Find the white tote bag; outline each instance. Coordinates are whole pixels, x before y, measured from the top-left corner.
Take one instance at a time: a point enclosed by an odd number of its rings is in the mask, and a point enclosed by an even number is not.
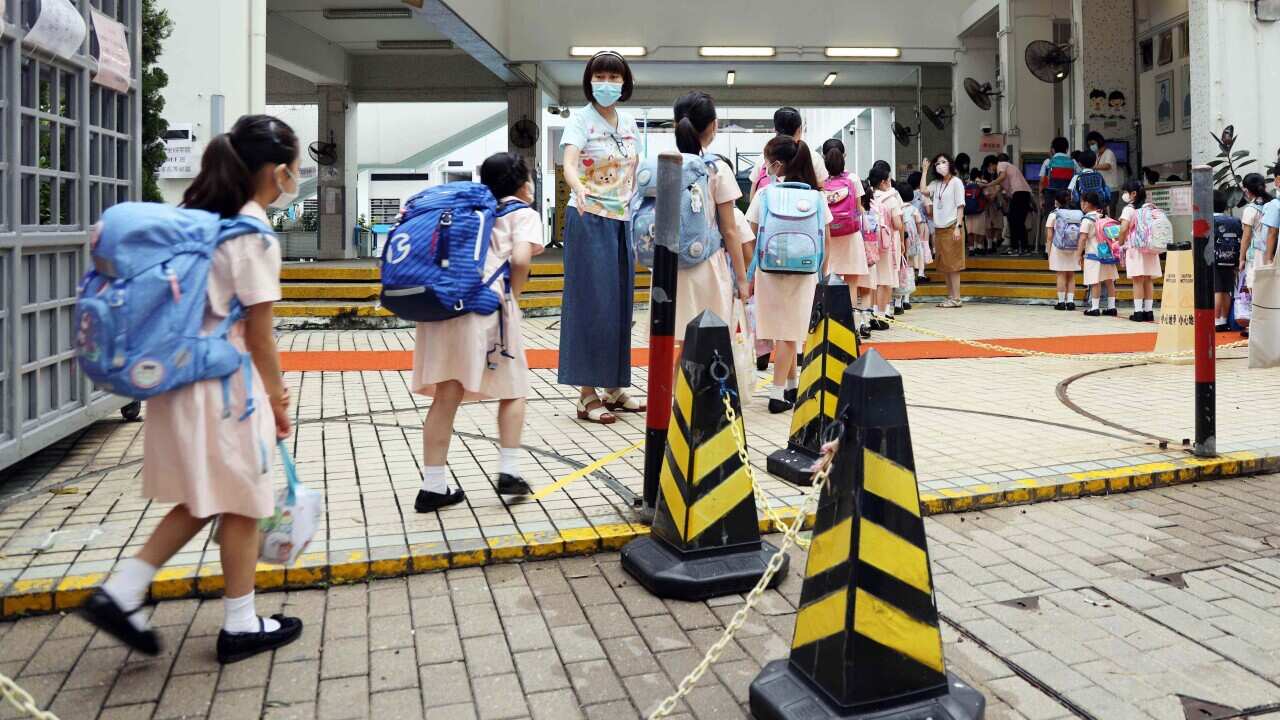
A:
[[[740,401],[744,405],[754,394],[755,375],[755,342],[752,326],[748,323],[744,303],[736,297],[733,302],[733,322],[735,326],[733,337],[733,357]]]
[[[1275,264],[1257,267],[1252,292],[1252,317],[1250,322],[1249,355],[1249,368],[1268,368],[1280,366],[1280,275]]]
[[[293,460],[282,440],[279,446],[287,483],[278,493],[273,516],[259,520],[259,528],[262,534],[260,560],[265,563],[289,566],[293,564],[309,544],[317,529],[323,507],[323,496],[319,491],[306,487],[299,482]]]

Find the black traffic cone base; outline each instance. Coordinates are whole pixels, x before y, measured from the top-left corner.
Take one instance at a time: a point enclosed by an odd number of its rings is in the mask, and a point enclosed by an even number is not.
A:
[[[700,556],[681,553],[656,538],[646,537],[629,542],[621,551],[622,567],[651,593],[658,597],[694,601],[734,594],[744,594],[753,589],[763,575],[770,559],[779,551],[767,541],[760,541],[757,547],[735,547],[731,554],[725,554],[724,550]],[[776,587],[786,576],[789,558],[784,555],[784,561],[768,587]]]
[[[847,709],[836,706],[824,692],[812,684],[807,677],[793,668],[788,659],[768,663],[750,686],[749,696],[750,710],[754,720],[794,720],[799,717],[808,720],[981,720],[985,713],[985,697],[952,674],[947,672],[947,692],[938,696],[904,701],[897,704],[882,702],[871,708]]]
[[[802,486],[811,486],[813,482],[813,473],[812,468],[819,458],[800,448],[787,447],[778,450],[768,456],[766,464],[766,468],[768,473],[793,485]]]

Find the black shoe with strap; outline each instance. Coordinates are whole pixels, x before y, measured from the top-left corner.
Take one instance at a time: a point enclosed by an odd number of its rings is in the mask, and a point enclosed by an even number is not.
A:
[[[160,645],[157,633],[151,627],[141,631],[130,621],[129,616],[137,610],[127,611],[108,594],[99,587],[87,600],[80,613],[87,621],[133,649],[148,655],[155,656],[160,652]]]
[[[497,478],[496,486],[496,490],[499,495],[528,495],[533,493],[532,489],[523,478],[504,473],[500,473]]]
[[[277,614],[271,617],[281,625],[276,630],[266,631],[264,618],[258,617],[260,632],[244,633],[230,633],[225,630],[220,631],[216,645],[217,657],[220,663],[228,664],[247,659],[255,655],[287,645],[297,639],[302,632],[303,624],[300,619]]]
[[[428,492],[420,489],[415,501],[415,510],[419,513],[427,513],[462,502],[465,498],[465,493],[459,488],[451,488],[445,493]]]
[[[768,405],[768,409],[771,414],[779,414],[791,410],[793,407],[792,403],[785,401],[787,400],[770,399]]]
[[[1065,311],[1067,308],[1066,303],[1062,302],[1058,302],[1053,308],[1057,311]]]
[[[1118,310],[1115,308],[1109,308],[1102,311],[1103,316],[1115,317],[1119,316],[1118,315]]]

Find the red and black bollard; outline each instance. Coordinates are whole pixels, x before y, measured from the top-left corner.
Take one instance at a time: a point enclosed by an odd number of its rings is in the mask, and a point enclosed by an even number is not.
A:
[[[676,311],[677,255],[672,249],[677,246],[680,229],[680,201],[682,193],[683,157],[679,152],[666,152],[659,155],[655,217],[655,236],[650,309],[650,333],[643,499],[646,518],[656,510],[659,482],[671,412],[674,359],[674,338]]]
[[[1192,172],[1193,214],[1193,234],[1195,345],[1195,439],[1192,452],[1198,456],[1216,456],[1216,399],[1215,395],[1216,347],[1213,267],[1215,260],[1213,229],[1213,170],[1207,166],[1196,166]]]

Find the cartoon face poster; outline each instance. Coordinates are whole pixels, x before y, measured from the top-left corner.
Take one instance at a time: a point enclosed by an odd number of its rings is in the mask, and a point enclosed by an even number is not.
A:
[[[1090,91],[1088,99],[1089,115],[1090,120],[1128,120],[1127,98],[1124,92],[1119,89],[1108,91],[1099,88],[1095,88]]]

